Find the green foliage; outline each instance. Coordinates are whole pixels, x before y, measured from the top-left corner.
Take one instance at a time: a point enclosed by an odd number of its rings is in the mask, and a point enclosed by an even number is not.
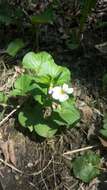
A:
[[[80,179],[84,182],[88,183],[89,182],[94,178],[100,174],[100,157],[94,153],[90,151],[90,152],[87,153],[83,155],[76,158],[73,163],[73,170],[75,177],[79,178]]]
[[[22,39],[15,39],[14,41],[10,42],[7,48],[6,53],[10,54],[9,55],[13,57],[16,56],[16,55],[25,45]]]
[[[76,28],[72,30],[72,33],[71,33],[69,38],[66,43],[68,48],[72,50],[74,50],[78,48],[79,46],[78,32],[78,29]]]
[[[107,22],[105,21],[97,21],[95,27],[95,29],[100,29],[106,27],[107,27]]]
[[[4,92],[0,92],[0,103],[5,104],[7,103],[8,98]]]
[[[79,27],[80,32],[82,32],[87,18],[90,13],[91,13],[93,7],[94,8],[95,8],[96,2],[96,0],[83,0],[83,6],[81,8],[81,12],[80,25],[80,29]]]
[[[61,107],[59,107],[54,111],[58,113],[60,117],[64,120],[67,125],[68,123],[68,127],[71,127],[73,123],[77,122],[79,120],[80,116],[79,112],[78,111],[75,107],[75,105],[74,101],[70,99],[71,100],[66,101],[61,104]]]
[[[71,82],[70,81],[70,72],[67,68],[56,65],[51,55],[45,52],[41,52],[36,54],[32,52],[28,52],[30,53],[26,54],[24,58],[22,63],[24,68],[29,69],[31,69],[34,73],[35,71],[36,76],[35,80],[41,83],[48,84],[52,83],[58,85],[60,85],[66,82],[67,83]]]
[[[103,127],[104,128],[100,129],[100,133],[105,137],[107,138],[107,113],[105,113],[103,121]]]
[[[68,48],[73,50],[78,48],[80,44],[81,39],[81,35],[84,31],[85,25],[86,25],[86,21],[88,17],[91,13],[92,12],[92,8],[95,8],[96,4],[96,0],[82,0],[80,3],[81,7],[80,12],[81,15],[79,21],[79,27],[74,27],[76,28],[72,29],[72,34],[71,32],[70,37],[67,41],[67,44]]]
[[[43,137],[48,137],[48,138],[52,137],[57,131],[58,129],[58,127],[55,122],[53,122],[50,118],[47,120],[44,118],[43,113],[43,108],[40,104],[36,104],[34,108],[33,106],[33,110],[32,107],[25,106],[25,108],[20,112],[18,117],[19,121],[23,127],[29,128],[30,131],[34,131],[33,130],[39,135]]]
[[[26,71],[23,75],[19,76],[14,84],[14,88],[11,93],[11,96],[20,96],[26,97],[23,109],[20,112],[18,117],[19,121],[22,126],[27,128],[31,131],[35,131],[38,135],[49,138],[53,136],[58,130],[60,125],[61,126],[65,126],[69,127],[73,126],[73,124],[79,120],[80,116],[79,112],[78,111],[75,106],[75,102],[73,96],[69,94],[69,97],[64,91],[62,94],[63,96],[64,92],[67,97],[66,101],[62,102],[53,98],[53,97],[50,93],[49,95],[49,90],[57,86],[58,88],[65,83],[67,83],[66,84],[70,83],[70,71],[65,67],[60,66],[56,65],[51,55],[46,52],[34,53],[35,52],[30,52],[25,55],[23,59],[22,64]],[[67,84],[67,90],[68,89],[70,89]],[[32,107],[32,103],[33,105],[33,110]]]
[[[44,24],[53,23],[54,18],[53,13],[53,9],[49,7],[50,8],[48,8],[45,10],[43,10],[45,11],[38,15],[32,15],[30,19],[31,19],[31,23],[35,25],[36,24]]]
[[[19,20],[20,18],[20,21],[23,16],[23,13],[21,9],[20,8],[16,8],[12,6],[8,3],[6,3],[8,2],[4,0],[3,2],[0,2],[0,23],[3,24],[8,25],[13,23],[17,24],[15,23],[19,21]]]

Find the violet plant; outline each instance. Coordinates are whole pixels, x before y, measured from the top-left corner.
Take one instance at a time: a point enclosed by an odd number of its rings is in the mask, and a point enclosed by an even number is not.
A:
[[[20,109],[18,116],[19,123],[24,127],[29,129],[31,132],[34,131],[40,136],[49,138],[56,134],[59,129],[65,127],[69,128],[73,127],[75,123],[79,120],[80,114],[78,110],[75,105],[75,101],[73,95],[73,89],[71,85],[71,79],[70,72],[68,68],[57,65],[50,54],[46,52],[35,53],[33,52],[29,52],[23,57],[22,65],[25,70],[25,72],[18,77],[15,82],[13,88],[11,92],[11,96],[17,96],[25,100]]]

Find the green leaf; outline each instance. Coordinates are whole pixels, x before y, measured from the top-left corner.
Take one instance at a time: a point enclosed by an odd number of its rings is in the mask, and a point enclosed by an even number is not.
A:
[[[50,138],[54,136],[57,131],[57,128],[52,128],[47,125],[43,124],[39,124],[34,127],[34,128],[37,134],[43,137]]]
[[[34,24],[44,24],[53,23],[53,19],[54,19],[53,15],[53,11],[52,8],[47,8],[44,12],[38,15],[35,15],[31,16],[31,23]]]
[[[0,103],[4,103],[5,104],[7,102],[8,98],[4,92],[0,92]]]
[[[9,16],[0,14],[0,22],[5,24],[8,25],[12,23],[12,20]]]
[[[93,7],[94,8],[95,8],[96,2],[96,0],[84,0],[83,6],[81,10],[81,16],[80,21],[80,25],[79,29],[81,33],[84,27],[84,25],[89,14],[91,13]]]
[[[34,78],[35,82],[43,84],[45,84],[49,85],[51,81],[51,77],[48,75],[44,75],[46,76],[37,76]]]
[[[22,39],[15,39],[14,41],[10,42],[7,48],[6,53],[10,54],[9,55],[14,57],[14,55],[15,57],[17,53],[23,48],[24,48],[25,45]]]
[[[75,177],[80,179],[84,182],[88,183],[89,182],[98,175],[100,174],[100,160],[99,156],[95,154],[96,153],[89,151],[91,152],[89,152],[86,154],[79,157],[77,157],[73,163],[73,170]]]
[[[9,4],[5,2],[1,2],[3,3],[0,3],[0,23],[6,24],[7,25],[11,24],[13,20],[12,17],[13,11]]]
[[[34,89],[30,92],[35,100],[41,104],[43,105],[44,104],[45,106],[44,101],[46,99],[47,95],[47,88],[42,88],[38,86],[36,86],[38,87]]]
[[[55,85],[55,86],[59,85],[63,85],[65,83],[69,83],[71,78],[71,75],[69,69],[68,69],[65,67],[58,66],[57,76],[54,78],[53,82]]]
[[[16,95],[14,96],[18,95],[22,96],[27,94],[26,93],[30,91],[32,88],[32,84],[31,86],[32,81],[32,77],[28,76],[30,75],[23,75],[25,74],[22,75],[16,80],[14,85],[15,89],[13,89],[13,92],[12,90],[11,95]]]
[[[60,85],[66,82],[67,84],[70,80],[70,72],[67,68],[56,65],[52,57],[49,53],[45,52],[36,53],[36,54],[33,52],[29,52],[24,56],[23,61],[22,63],[25,68],[33,70],[36,73],[37,77],[35,77],[35,80],[38,80],[39,82],[44,81],[41,83],[52,83],[56,85]]]
[[[43,137],[49,138],[53,136],[57,131],[58,129],[55,123],[49,119],[48,118],[48,122],[47,120],[43,118],[43,107],[39,104],[35,105],[33,105],[33,110],[32,107],[29,107],[25,106],[21,112],[19,114],[18,119],[20,123],[22,126],[27,128],[31,131],[33,131],[33,130],[39,135]]]
[[[104,128],[100,129],[100,133],[105,137],[107,138],[107,113],[105,113],[103,121],[103,127]]]
[[[103,121],[103,128],[106,129],[107,129],[107,113],[105,113]]]
[[[60,117],[59,113],[53,110],[52,115],[51,113],[51,118],[54,122],[60,126],[66,126],[66,124],[67,124],[65,120]]]
[[[107,138],[107,129],[100,129],[100,133],[105,137]]]
[[[68,48],[72,50],[74,50],[78,48],[79,48],[80,42],[78,36],[78,28],[74,28],[73,30],[72,28],[72,32],[69,37],[69,38],[66,42]]]
[[[23,60],[23,62],[22,63],[25,68],[33,70],[36,72],[37,76],[42,76],[46,75],[55,76],[57,72],[57,67],[58,67],[55,63],[52,57],[49,53],[45,52],[36,53],[32,52],[27,53],[24,57]]]
[[[62,103],[61,106],[62,107],[57,108],[55,111],[59,113],[59,115],[66,123],[67,125],[68,123],[69,127],[71,126],[80,119],[80,114],[78,110],[76,108],[73,102],[69,100],[67,101]]]

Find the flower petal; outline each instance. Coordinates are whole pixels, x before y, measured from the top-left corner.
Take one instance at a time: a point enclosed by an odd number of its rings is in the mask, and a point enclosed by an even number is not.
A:
[[[63,89],[66,93],[68,89],[68,85],[64,83],[62,89],[63,87]]]
[[[68,94],[72,94],[73,92],[73,88],[69,88],[67,84],[64,84],[62,88],[63,88],[64,92]]]
[[[59,97],[59,101],[62,102],[66,101],[69,97],[67,94],[63,94]]]
[[[61,93],[61,87],[59,86],[57,86],[52,89],[53,93],[59,93],[57,92]]]
[[[53,93],[53,89],[49,89],[48,92],[48,94],[52,94]]]
[[[68,94],[72,94],[73,92],[73,88],[68,88],[67,93]]]
[[[56,100],[60,100],[59,99],[61,95],[57,92],[54,92],[52,95],[52,98]]]

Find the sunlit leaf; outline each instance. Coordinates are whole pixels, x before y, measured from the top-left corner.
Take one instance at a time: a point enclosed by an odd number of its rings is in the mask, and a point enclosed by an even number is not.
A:
[[[40,82],[41,82],[43,78],[43,83],[54,83],[56,85],[60,85],[66,82],[68,83],[70,80],[70,72],[67,68],[56,65],[52,57],[49,53],[45,52],[36,53],[32,52],[29,52],[24,56],[22,64],[23,64],[24,68],[33,70],[33,72],[35,72],[38,77],[39,78],[35,78],[35,80],[40,80]]]
[[[17,53],[23,48],[24,48],[25,45],[22,39],[15,39],[14,41],[10,42],[7,48],[6,53],[7,53],[12,56],[14,56],[12,57],[16,56]]]
[[[0,103],[4,103],[5,104],[7,102],[8,98],[4,92],[0,92]]]
[[[80,119],[80,113],[79,112],[76,108],[74,104],[74,103],[71,102],[71,101],[68,101],[64,102],[60,105],[62,106],[58,108],[57,107],[56,112],[60,114],[59,115],[66,123],[67,125],[68,123],[69,127],[71,126]]]
[[[18,78],[17,79],[15,82],[13,91],[11,91],[11,95],[15,95],[14,96],[18,95],[23,96],[24,95],[32,89],[31,82],[32,84],[32,77],[31,77],[28,75],[22,74],[24,75],[22,75]]]

